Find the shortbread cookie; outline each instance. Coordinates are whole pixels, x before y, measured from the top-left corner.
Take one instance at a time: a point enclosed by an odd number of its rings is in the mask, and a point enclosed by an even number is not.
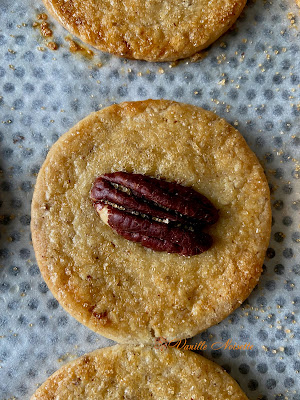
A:
[[[159,0],[140,1],[132,0],[118,0],[113,2],[105,0],[94,1],[90,0],[43,0],[46,6],[51,14],[69,31],[87,43],[103,51],[124,57],[154,61],[170,61],[190,56],[207,47],[231,27],[238,17],[246,4],[246,0],[185,0],[181,1],[167,0],[163,1]]]
[[[92,400],[137,399],[144,400],[148,399],[181,400],[185,399],[222,400],[248,400],[238,385],[221,367],[199,355],[189,351],[183,351],[171,348],[160,350],[149,347],[138,347],[117,345],[112,347],[98,350],[83,356],[76,360],[65,365],[55,373],[36,391],[31,400],[50,400],[57,399],[61,400],[76,399]]]
[[[79,321],[98,333],[122,343],[148,343],[160,336],[170,341],[191,337],[225,318],[245,300],[258,282],[270,234],[271,218],[269,188],[261,165],[240,134],[233,127],[213,113],[194,106],[163,100],[148,100],[113,105],[90,115],[76,125],[52,146],[38,176],[32,203],[32,237],[37,260],[43,276],[52,292],[63,307]],[[117,171],[129,172],[180,184],[193,189],[208,199],[218,211],[218,221],[202,229],[212,238],[212,246],[202,253],[190,256],[153,250],[126,239],[101,220],[90,197],[93,185],[97,177]]]

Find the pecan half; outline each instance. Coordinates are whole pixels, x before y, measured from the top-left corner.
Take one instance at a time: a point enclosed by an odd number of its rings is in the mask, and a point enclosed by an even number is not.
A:
[[[165,251],[171,253],[177,253],[187,256],[199,254],[211,247],[212,241],[210,235],[201,231],[204,226],[215,223],[218,219],[218,211],[207,198],[191,188],[175,183],[142,175],[123,172],[116,172],[109,174],[104,174],[96,179],[91,190],[91,198],[98,213],[103,221],[111,227],[119,234],[129,240],[141,243],[144,246],[159,251]]]

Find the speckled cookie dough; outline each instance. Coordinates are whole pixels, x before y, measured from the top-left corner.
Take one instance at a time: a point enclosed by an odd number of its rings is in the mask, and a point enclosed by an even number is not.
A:
[[[73,0],[67,2],[63,0],[43,0],[49,11],[64,27],[87,43],[101,50],[124,57],[154,61],[171,61],[190,56],[207,47],[231,27],[238,17],[246,4],[246,0],[185,0],[180,2],[172,0],[163,1],[157,0],[142,2],[131,0],[113,2],[105,0],[95,2],[90,0]]]
[[[39,173],[32,202],[32,237],[38,263],[44,278],[56,298],[68,312],[88,327],[105,336],[120,342],[147,343],[158,337],[164,337],[169,341],[190,337],[225,318],[245,300],[258,282],[270,234],[271,219],[269,189],[262,167],[237,130],[215,114],[194,106],[163,100],[150,100],[138,102],[129,102],[111,106],[88,116],[59,139],[50,151]],[[192,187],[208,198],[219,211],[219,221],[208,229],[215,242],[209,250],[197,256],[188,257],[151,250],[118,235],[100,220],[90,198],[90,191],[95,178],[104,173],[123,170],[162,178]]]
[[[117,345],[109,348],[101,349],[85,355],[73,362],[67,364],[55,373],[36,391],[31,400],[61,399],[59,400],[76,399],[100,400],[109,399],[155,399],[174,400],[178,399],[229,400],[247,400],[246,396],[235,381],[219,366],[201,356],[189,351],[182,351],[170,348],[162,350],[154,349],[150,347],[137,347]]]

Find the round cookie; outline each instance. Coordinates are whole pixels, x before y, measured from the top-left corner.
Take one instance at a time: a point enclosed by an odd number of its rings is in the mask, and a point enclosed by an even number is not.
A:
[[[159,399],[170,400],[181,399],[247,400],[246,396],[235,381],[218,365],[193,352],[168,348],[160,350],[149,347],[138,347],[118,345],[112,347],[101,349],[85,355],[76,360],[65,365],[55,373],[36,391],[30,400],[37,400],[58,399],[62,400],[73,399],[103,400],[126,399]]]
[[[102,0],[95,1],[89,0],[44,0],[45,5],[51,14],[69,31],[87,43],[103,51],[124,57],[154,61],[171,61],[190,56],[207,47],[216,40],[231,27],[238,17],[246,4],[246,0],[185,0],[181,1],[171,0],[162,1],[158,0],[141,1],[131,0],[120,0],[113,2]]]
[[[258,282],[270,235],[271,219],[269,189],[262,167],[238,131],[215,114],[197,107],[165,100],[148,100],[113,105],[86,117],[60,138],[50,150],[37,178],[32,204],[32,238],[38,264],[51,291],[63,307],[79,321],[98,333],[122,343],[151,343],[155,338],[163,337],[170,341],[191,337],[225,318],[245,300]],[[190,257],[151,250],[118,235],[99,218],[90,198],[90,192],[94,181],[100,174],[122,171],[138,173],[191,187],[208,198],[219,211],[219,221],[207,229],[213,239],[213,246],[204,253]]]

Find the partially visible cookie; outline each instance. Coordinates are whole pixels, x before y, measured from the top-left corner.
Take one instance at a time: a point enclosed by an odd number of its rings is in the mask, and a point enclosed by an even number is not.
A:
[[[238,131],[215,114],[197,107],[165,100],[148,100],[139,102],[129,102],[111,106],[88,116],[59,139],[50,150],[37,178],[32,204],[32,237],[37,260],[43,276],[55,297],[69,313],[94,331],[122,343],[149,343],[159,336],[171,341],[191,337],[225,318],[245,300],[258,282],[270,235],[271,219],[269,188],[262,167]],[[93,184],[98,176],[118,171],[130,172],[181,184],[202,194],[218,209],[219,220],[205,229],[212,238],[212,245],[206,252],[188,257],[150,249],[126,239],[101,220],[90,197]]]
[[[90,0],[43,0],[49,11],[65,28],[85,42],[103,51],[124,57],[154,61],[171,61],[190,56],[207,47],[231,27],[238,17],[246,4],[246,0],[167,0],[163,1],[159,0],[140,1],[134,0],[118,0],[113,2],[105,0],[94,1]]]
[[[117,345],[112,347],[101,349],[85,355],[61,368],[55,373],[36,391],[31,400],[52,400],[56,399],[63,400],[75,399],[90,400],[109,400],[132,399],[147,400],[151,399],[178,400],[190,399],[201,400],[247,400],[246,396],[235,381],[218,365],[193,352],[167,348],[160,350],[149,347],[138,347]]]

